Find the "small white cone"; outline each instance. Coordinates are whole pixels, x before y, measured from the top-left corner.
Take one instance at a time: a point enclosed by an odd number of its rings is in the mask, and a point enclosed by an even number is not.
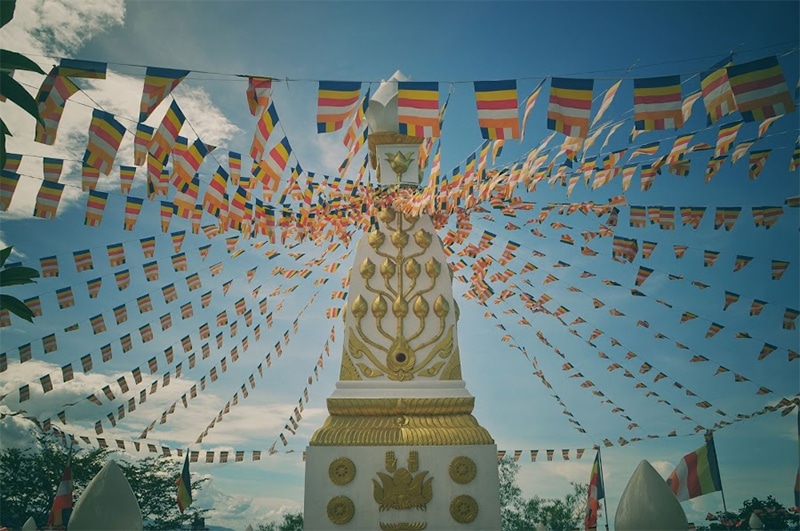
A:
[[[619,501],[615,517],[615,529],[619,531],[639,531],[684,530],[688,529],[688,522],[685,514],[679,502],[664,480],[646,460],[642,460],[628,482]]]
[[[749,522],[749,528],[754,530],[757,529],[763,529],[764,525],[762,521],[758,515],[754,511],[751,515]]]
[[[38,529],[35,521],[33,517],[29,517],[25,522],[21,528],[22,531],[35,531]]]
[[[119,465],[113,461],[109,461],[91,481],[76,504],[73,511],[68,524],[68,531],[96,530],[110,531],[114,530],[125,531],[143,530],[142,515],[135,496]]]

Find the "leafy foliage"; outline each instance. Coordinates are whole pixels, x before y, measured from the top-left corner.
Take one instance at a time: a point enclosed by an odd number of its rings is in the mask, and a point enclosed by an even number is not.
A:
[[[706,519],[712,522],[707,526],[698,526],[696,530],[701,531],[731,529],[744,530],[751,529],[749,523],[752,513],[756,514],[763,524],[763,529],[797,529],[800,522],[798,514],[793,514],[769,494],[766,499],[762,500],[755,497],[744,501],[741,509],[737,512],[728,512],[720,511],[716,513],[709,513]]]
[[[34,449],[4,449],[0,453],[0,525],[12,528],[20,528],[31,515],[40,527],[44,527],[47,521],[50,507],[68,458],[68,451],[51,440],[40,437],[38,447]],[[117,459],[139,503],[146,529],[174,529],[190,524],[208,510],[189,509],[183,515],[179,512],[175,497],[177,478],[180,474],[182,463],[162,457],[145,459],[131,464]],[[108,460],[114,458],[114,453],[102,448],[81,450],[73,454],[71,462],[74,500],[78,499],[88,484]],[[192,483],[193,494],[201,489],[205,479],[194,479]]]
[[[303,515],[300,511],[296,513],[288,513],[283,515],[283,521],[279,523],[274,521],[267,524],[259,524],[256,529],[258,531],[303,531]]]
[[[12,266],[0,270],[0,288],[16,285],[35,283],[34,279],[39,277],[39,272],[32,268],[21,266]],[[34,315],[24,302],[15,297],[5,294],[0,294],[0,309],[5,309],[23,319],[32,322]],[[8,247],[0,250],[0,268],[4,265],[11,253],[13,247]]]
[[[547,499],[536,496],[527,500],[522,496],[522,492],[516,483],[516,478],[520,467],[511,457],[505,457],[499,464],[501,520],[502,531],[515,531],[530,530],[540,526],[553,530],[564,530],[577,528],[581,526],[586,508],[588,485],[572,483],[572,491],[560,499]]]
[[[37,64],[28,58],[18,53],[3,49],[0,53],[0,64],[3,68],[0,72],[0,94],[8,100],[23,109],[40,123],[42,122],[35,99],[11,76],[10,72],[14,70],[25,70],[45,74]],[[16,5],[16,0],[1,0],[0,5],[0,27],[5,26],[13,17]],[[6,160],[6,136],[12,136],[4,121],[0,118],[0,168],[4,168]]]

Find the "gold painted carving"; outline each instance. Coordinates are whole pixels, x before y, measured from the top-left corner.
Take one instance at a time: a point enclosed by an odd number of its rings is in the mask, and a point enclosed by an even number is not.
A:
[[[391,523],[379,522],[380,528],[383,531],[421,531],[427,529],[427,522],[410,522],[412,523],[405,522]]]
[[[470,523],[476,519],[478,514],[478,505],[475,499],[468,495],[459,495],[453,499],[450,505],[450,516],[457,522],[464,524]]]
[[[331,522],[340,525],[350,522],[354,516],[355,510],[353,501],[349,498],[345,496],[336,496],[329,501],[327,505],[327,515]]]
[[[367,139],[371,166],[373,169],[377,169],[377,145],[390,144],[390,145],[407,144],[419,145],[424,141],[424,137],[417,137],[391,132],[370,132]]]
[[[453,481],[459,484],[466,484],[472,481],[476,477],[477,469],[475,462],[470,458],[466,456],[460,456],[455,458],[454,458],[449,467],[449,475]]]
[[[397,468],[397,460],[393,451],[387,451],[385,455],[385,470],[392,475],[381,472],[377,472],[380,483],[373,478],[373,498],[379,506],[380,512],[392,509],[403,510],[411,509],[426,510],[427,504],[431,501],[433,493],[432,486],[432,478],[426,478],[428,471],[417,472],[419,468],[419,456],[417,451],[409,451],[408,468]]]
[[[354,479],[356,471],[356,467],[352,460],[345,457],[341,457],[332,461],[328,470],[330,480],[336,485],[340,486],[349,484]]]
[[[358,266],[358,271],[364,282],[365,294],[360,293],[353,298],[348,308],[355,321],[355,325],[347,328],[344,355],[358,371],[359,379],[385,377],[394,381],[407,381],[417,377],[448,379],[461,379],[460,360],[455,344],[455,325],[446,326],[446,321],[451,313],[451,302],[440,294],[432,302],[425,296],[435,289],[442,273],[443,265],[432,256],[422,265],[418,259],[426,253],[433,241],[434,234],[424,228],[413,231],[419,218],[402,214],[391,208],[384,208],[379,213],[384,230],[374,230],[367,235],[367,242],[377,256],[383,260],[378,265],[368,256]],[[379,335],[366,333],[364,319],[370,316]],[[438,326],[425,326],[431,310],[437,318]],[[407,317],[418,322],[415,331],[408,333]],[[407,247],[412,239],[417,248],[409,253]],[[396,326],[387,328],[386,321],[393,318]],[[391,246],[384,251],[387,235]],[[430,353],[419,356],[431,347]]]
[[[401,180],[403,175],[408,169],[411,164],[415,159],[415,155],[414,151],[410,151],[404,152],[399,150],[395,153],[387,152],[385,160],[387,161],[399,180]]]

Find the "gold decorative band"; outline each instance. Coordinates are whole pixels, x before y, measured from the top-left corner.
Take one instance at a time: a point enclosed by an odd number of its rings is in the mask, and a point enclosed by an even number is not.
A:
[[[474,408],[474,396],[466,397],[410,398],[327,398],[328,411],[331,415],[356,416],[420,415],[432,415],[436,416],[449,415],[470,415]]]
[[[486,429],[480,426],[475,418],[467,413],[455,415],[433,415],[417,416],[395,415],[368,416],[354,415],[332,415],[327,418],[322,427],[316,431],[309,442],[309,446],[390,446],[394,445],[407,446],[483,445],[495,443]]]

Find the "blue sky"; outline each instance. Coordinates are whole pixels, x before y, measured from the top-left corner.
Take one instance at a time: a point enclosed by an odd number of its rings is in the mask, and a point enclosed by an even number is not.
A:
[[[46,70],[62,57],[109,62],[109,79],[77,82],[85,90],[68,101],[55,146],[34,144],[31,122],[4,103],[3,116],[15,134],[8,150],[23,154],[20,185],[8,213],[0,214],[0,240],[16,249],[13,259],[35,267],[42,256],[58,255],[62,274],[16,291],[24,297],[40,295],[44,314],[31,325],[15,320],[0,339],[9,359],[0,394],[11,393],[0,406],[17,411],[16,388],[30,382],[34,395],[22,408],[43,420],[69,404],[67,430],[96,439],[93,423],[118,407],[120,400],[98,408],[83,398],[135,367],[158,355],[160,374],[166,370],[163,349],[174,346],[176,363],[184,357],[180,340],[189,333],[198,349],[198,326],[210,323],[212,356],[137,407],[104,437],[131,441],[177,399],[177,411],[147,437],[159,445],[203,450],[266,450],[277,438],[306,386],[310,395],[297,434],[281,452],[254,464],[193,464],[192,471],[213,478],[196,503],[214,507],[209,523],[238,528],[302,508],[304,447],[326,415],[324,402],[336,382],[342,323],[324,318],[349,264],[344,246],[325,256],[343,264],[334,274],[314,265],[309,280],[274,277],[273,267],[301,269],[326,249],[306,243],[292,249],[241,239],[242,255],[232,259],[225,249],[225,234],[212,239],[190,233],[189,224],[175,217],[166,235],[158,227],[157,206],[147,202],[134,232],[122,231],[122,205],[116,171],[101,179],[99,188],[110,193],[104,221],[98,229],[82,225],[86,195],[80,192],[80,164],[92,107],[100,105],[134,129],[145,65],[192,70],[173,95],[189,119],[181,134],[219,146],[199,171],[205,184],[228,150],[248,153],[255,123],[246,106],[243,74],[274,77],[273,100],[297,161],[307,170],[332,175],[346,154],[340,134],[316,135],[315,118],[317,80],[359,80],[372,87],[399,69],[416,81],[439,81],[441,95],[452,92],[442,135],[442,172],[449,172],[480,145],[472,81],[517,79],[521,100],[546,76],[594,78],[595,113],[603,92],[621,78],[623,83],[602,121],[623,122],[603,152],[664,139],[660,154],[666,153],[676,135],[698,131],[692,142],[715,143],[717,126],[707,127],[701,101],[682,130],[644,133],[631,145],[632,78],[681,74],[684,97],[700,89],[696,74],[733,52],[737,64],[777,54],[792,94],[798,79],[798,4],[794,2],[254,2],[87,2],[79,8],[61,1],[20,5],[14,21],[2,30],[5,46],[30,55]],[[694,153],[688,177],[662,172],[649,192],[640,191],[638,173],[626,195],[628,205],[708,206],[699,229],[678,225],[674,231],[628,226],[628,206],[622,207],[616,235],[658,243],[650,258],[623,264],[611,261],[611,238],[596,238],[586,244],[599,255],[581,255],[582,231],[596,231],[604,219],[590,214],[552,215],[541,225],[522,225],[548,202],[604,201],[622,193],[619,178],[594,191],[579,183],[568,199],[564,188],[541,182],[535,192],[519,194],[538,207],[511,219],[493,210],[493,221],[474,213],[472,243],[486,230],[498,234],[490,253],[497,259],[510,239],[521,245],[509,267],[518,274],[527,261],[539,268],[509,281],[535,296],[551,295],[547,308],[567,307],[566,324],[581,316],[577,338],[553,316],[529,313],[517,297],[484,307],[462,298],[459,333],[464,378],[476,401],[475,416],[493,435],[500,450],[525,450],[519,481],[527,496],[558,497],[569,491],[569,481],[588,482],[595,443],[614,441],[603,453],[610,524],[620,495],[640,459],[648,459],[665,477],[682,456],[703,444],[695,425],[713,426],[725,411],[729,420],[798,393],[798,360],[788,362],[787,349],[798,350],[798,332],[781,329],[784,308],[798,309],[798,209],[785,207],[782,219],[770,230],[754,227],[749,207],[781,204],[798,193],[797,175],[787,171],[798,128],[797,112],[776,121],[756,147],[774,149],[759,178],[748,180],[746,157],[732,166],[728,161],[710,183],[702,182],[707,152]],[[740,507],[742,500],[770,494],[790,506],[798,456],[795,413],[772,413],[737,422],[715,434],[728,508]],[[55,222],[31,217],[44,155],[67,160],[61,182],[69,183]],[[496,165],[512,164],[549,135],[545,119],[549,86],[547,80],[528,123],[524,142],[508,141]],[[240,358],[184,410],[179,397],[238,343]],[[236,338],[213,320],[224,309],[233,321],[235,302],[243,297],[261,325],[260,341],[240,316]],[[133,282],[126,291],[117,291],[104,248],[123,242]],[[254,372],[257,386],[197,445],[195,439]],[[155,235],[159,281],[145,282],[138,239]],[[8,417],[0,423],[2,445],[30,445],[24,422]],[[690,521],[700,522],[707,512],[722,509],[719,493],[683,503]],[[172,271],[170,233],[186,229],[187,272]],[[712,229],[717,206],[743,206],[742,214],[731,232]],[[297,290],[268,298],[275,325],[268,330],[256,304],[279,285],[285,290],[296,283]],[[91,248],[95,270],[77,274],[71,252]],[[548,390],[533,373],[532,361],[500,339],[509,332],[553,385]],[[73,285],[77,306],[59,312],[54,290]],[[639,265],[655,269],[637,297],[629,295]],[[770,260],[791,261],[781,281],[770,280]],[[40,337],[56,331],[59,350],[43,355]],[[97,276],[104,278],[99,298],[89,300],[84,284]],[[127,133],[116,164],[132,164],[131,134]],[[109,331],[94,336],[87,319],[103,313]],[[180,300],[166,305],[159,289],[173,281]],[[150,292],[154,310],[140,315],[135,298]],[[183,278],[198,271],[204,289],[188,292]],[[153,322],[155,340],[141,344],[138,326]],[[72,361],[77,379],[61,385],[60,367]],[[38,378],[53,373],[56,389],[43,396]],[[17,348],[31,342],[34,359],[19,365]],[[123,354],[117,338],[130,330],[135,349]],[[292,340],[278,359],[273,347],[287,329]],[[93,352],[94,370],[80,375],[80,356]],[[129,321],[116,326],[112,309],[125,303]],[[747,122],[736,140],[755,139],[758,125]],[[748,316],[753,298],[768,302],[761,316]],[[714,267],[702,267],[705,249],[721,253]],[[732,273],[736,255],[754,257],[743,271]],[[114,360],[101,364],[98,350],[113,343]],[[723,311],[724,291],[741,294],[740,301]],[[761,362],[756,359],[765,341],[779,348]],[[18,76],[35,94],[42,76]],[[179,305],[192,301],[195,316],[181,320]],[[635,375],[633,380],[606,368],[615,361]],[[328,358],[322,351],[332,325],[337,333]],[[589,378],[606,396],[601,399],[579,384]],[[711,321],[726,326],[715,338],[704,338]],[[157,319],[170,311],[174,327],[162,332]],[[535,337],[538,330],[566,357],[562,359]],[[273,362],[260,379],[256,369],[269,351]],[[140,168],[132,195],[144,196],[143,172]],[[324,364],[312,386],[307,383],[322,353]],[[156,126],[169,102],[156,109],[148,123]],[[200,294],[212,290],[212,305],[201,309]],[[675,259],[673,245],[688,245],[684,259]],[[222,261],[224,273],[211,277],[208,266]],[[302,312],[295,335],[291,324],[315,293],[314,303]],[[574,247],[558,242],[564,231],[576,239]],[[641,381],[670,405],[635,387]],[[596,328],[603,331],[591,347],[584,341]],[[224,347],[215,350],[214,335],[224,331]],[[588,433],[576,432],[563,407]],[[620,447],[618,437],[646,439]],[[647,375],[637,372],[643,361],[655,367]],[[263,253],[272,247],[282,254],[269,261]],[[319,289],[312,281],[326,275],[331,279]],[[536,464],[527,457],[530,449],[541,450]],[[545,462],[545,449],[556,449],[554,461]],[[687,310],[699,318],[679,325]],[[204,261],[198,249],[210,243],[212,247]],[[571,461],[562,461],[560,449],[571,449]],[[694,406],[701,399],[714,404],[709,410]],[[605,132],[587,156],[599,153]],[[693,355],[705,355],[709,362],[690,363]],[[734,339],[738,331],[747,331],[754,339]],[[641,427],[628,430],[626,414]],[[734,371],[750,380],[734,384]],[[246,272],[257,266],[256,276],[248,283]],[[456,282],[456,294],[463,295],[467,286]],[[79,332],[61,332],[78,321]],[[698,395],[689,398],[676,382]],[[774,393],[755,395],[761,385]],[[548,273],[559,281],[542,284]],[[234,280],[224,296],[221,284]],[[710,285],[700,291],[691,280]],[[247,353],[239,342],[249,336]],[[517,324],[523,315],[533,326]],[[595,310],[593,297],[606,304]],[[653,384],[658,371],[668,376]],[[306,253],[296,261],[288,252]],[[611,317],[610,307],[626,315]],[[531,235],[534,226],[547,237]],[[522,229],[506,230],[509,221]]]

